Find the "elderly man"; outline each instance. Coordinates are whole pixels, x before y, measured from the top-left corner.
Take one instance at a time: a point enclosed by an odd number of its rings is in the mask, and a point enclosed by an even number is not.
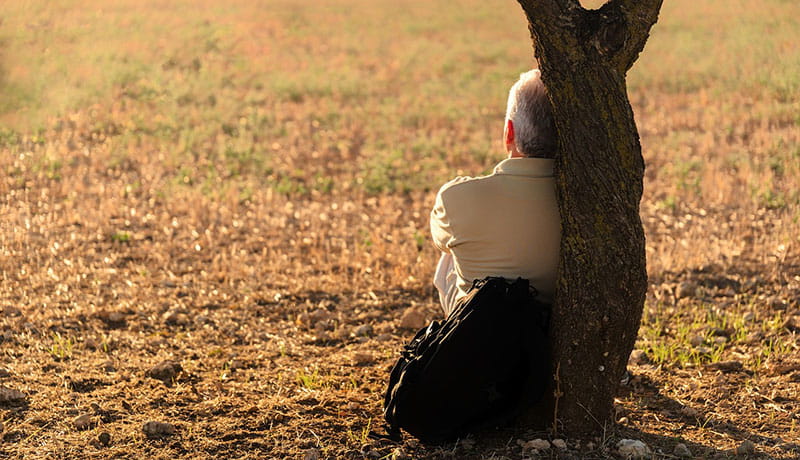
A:
[[[496,275],[507,279],[526,278],[539,292],[539,300],[552,303],[555,291],[560,242],[560,218],[556,199],[553,172],[553,159],[557,149],[557,137],[550,103],[541,79],[539,69],[522,74],[510,90],[505,121],[504,144],[508,157],[497,165],[491,175],[479,177],[458,177],[442,186],[437,195],[430,222],[434,244],[443,252],[434,279],[445,315],[449,315],[470,289],[474,280]]]

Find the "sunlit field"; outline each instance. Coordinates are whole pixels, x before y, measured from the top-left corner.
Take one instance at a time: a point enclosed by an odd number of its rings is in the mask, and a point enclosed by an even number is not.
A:
[[[522,458],[535,455],[525,442],[559,436],[511,428],[441,447],[424,447],[409,439],[398,445],[367,438],[380,425],[384,384],[399,349],[425,321],[441,316],[431,280],[438,253],[429,240],[428,215],[438,186],[458,174],[483,175],[504,157],[500,140],[508,87],[535,63],[524,13],[514,0],[186,1],[118,0],[113,2],[30,0],[4,3],[0,15],[0,387],[0,458]],[[647,166],[641,212],[646,232],[650,286],[630,379],[618,392],[616,423],[590,442],[566,439],[568,448],[538,452],[544,458],[615,458],[619,438],[647,442],[655,458],[672,458],[679,442],[700,458],[734,457],[737,447],[755,459],[800,457],[800,57],[800,3],[783,0],[667,0],[644,52],[627,78]]]

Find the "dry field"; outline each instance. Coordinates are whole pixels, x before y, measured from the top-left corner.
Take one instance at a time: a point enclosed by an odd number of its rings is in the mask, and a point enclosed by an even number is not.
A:
[[[507,88],[533,61],[523,12],[513,0],[274,1],[29,0],[3,3],[0,22],[0,458],[521,458],[535,455],[517,443],[553,434],[511,429],[440,447],[423,447],[409,440],[400,446],[369,440],[367,432],[381,423],[380,405],[387,372],[415,320],[439,315],[430,280],[437,255],[429,240],[427,218],[436,188],[455,174],[481,174],[501,159],[500,137]],[[800,4],[784,0],[667,0],[646,49],[628,79],[648,167],[642,208],[651,284],[630,381],[619,388],[618,423],[590,442],[567,439],[568,449],[540,451],[544,458],[615,458],[619,438],[639,439],[651,446],[653,458],[672,458],[676,444],[684,443],[697,458],[734,458],[737,446],[754,451],[741,457],[800,459]]]

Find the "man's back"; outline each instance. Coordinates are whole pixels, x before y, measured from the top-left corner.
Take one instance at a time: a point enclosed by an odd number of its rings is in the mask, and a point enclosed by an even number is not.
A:
[[[455,271],[458,277],[456,299],[464,296],[471,286],[473,280],[493,276],[515,279],[521,277],[528,280],[540,293],[541,301],[552,302],[555,289],[560,245],[560,220],[553,176],[553,160],[537,158],[512,158],[499,163],[492,175],[474,178],[460,177],[444,185],[439,192],[431,217],[431,229],[434,242],[439,249],[452,254]]]

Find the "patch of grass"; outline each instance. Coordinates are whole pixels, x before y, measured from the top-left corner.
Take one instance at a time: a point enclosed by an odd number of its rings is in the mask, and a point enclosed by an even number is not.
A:
[[[297,372],[296,379],[300,386],[308,390],[317,390],[327,388],[328,385],[320,374],[318,369],[314,369],[313,371],[308,371],[308,369],[304,369]]]
[[[118,243],[129,243],[131,240],[131,235],[129,232],[125,231],[117,231],[111,235],[111,240]]]
[[[75,342],[73,338],[68,336],[63,336],[57,332],[52,335],[52,343],[48,351],[52,357],[58,360],[66,360],[73,357]]]

